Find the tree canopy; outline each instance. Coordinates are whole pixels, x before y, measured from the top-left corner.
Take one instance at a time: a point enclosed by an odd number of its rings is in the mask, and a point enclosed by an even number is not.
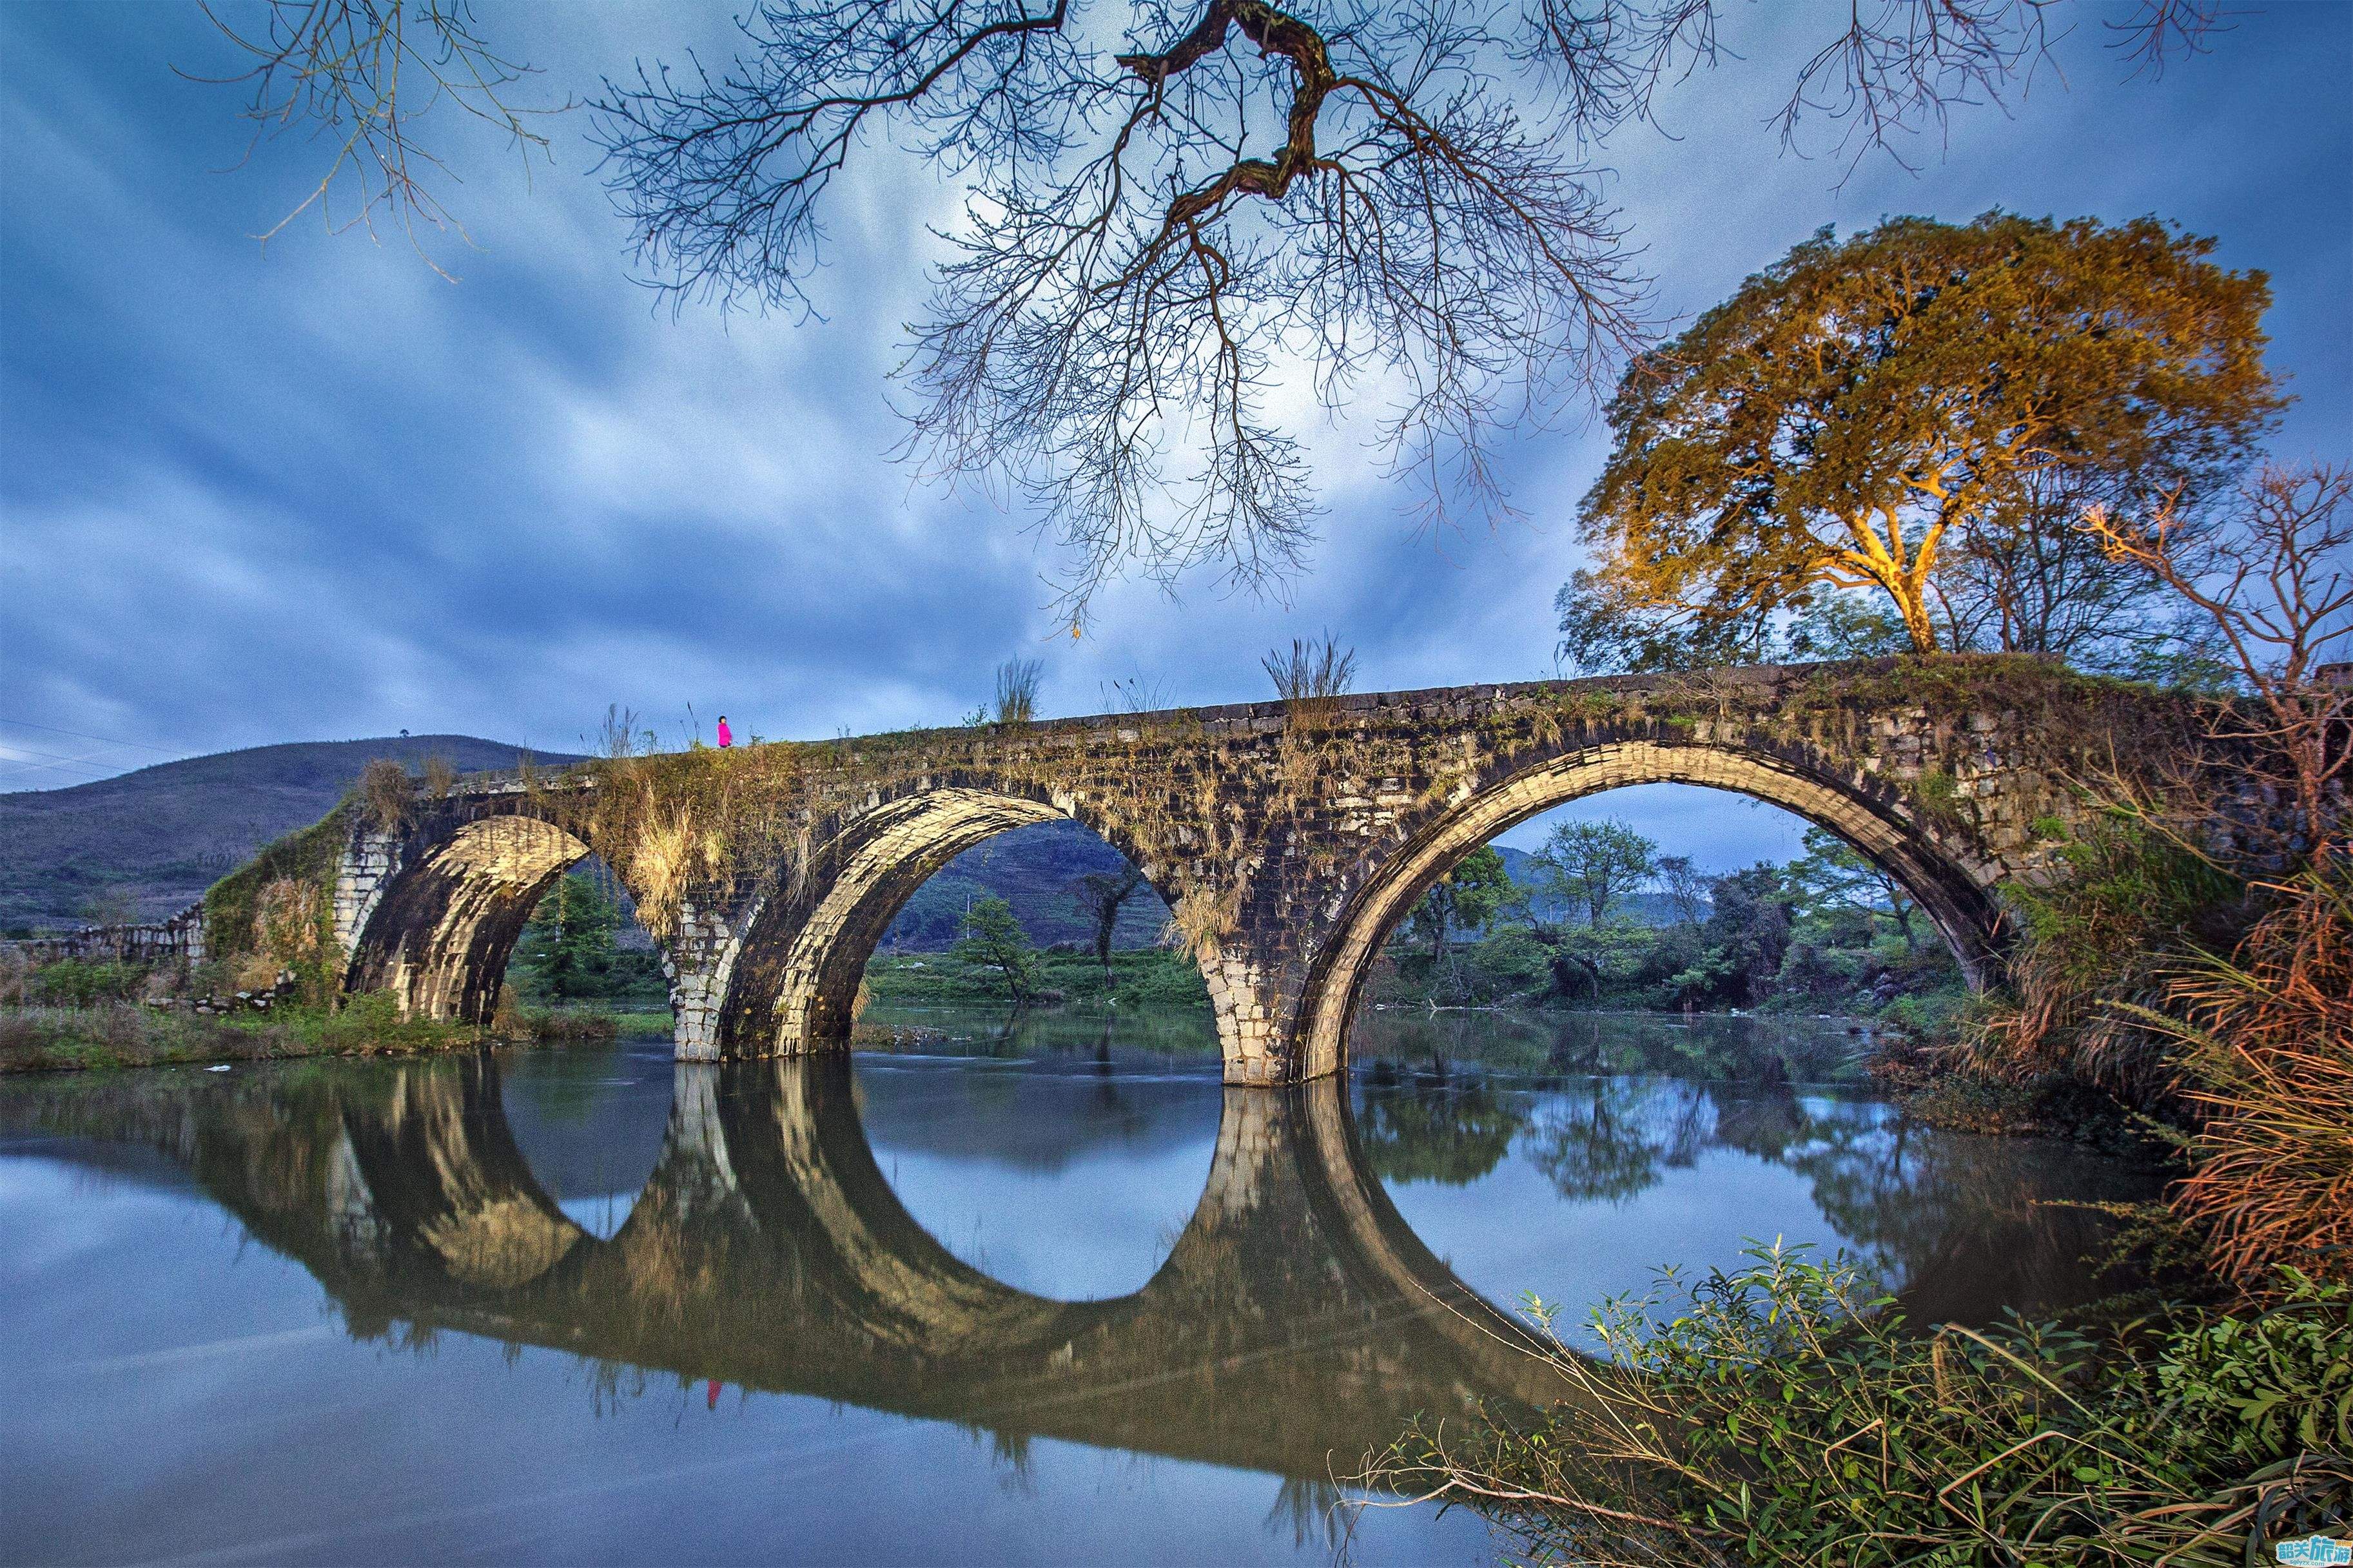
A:
[[[2243,467],[2284,401],[2263,364],[2265,275],[2226,270],[2210,259],[2214,244],[2147,218],[2110,226],[2084,218],[2063,224],[1992,212],[1966,226],[1901,217],[1841,241],[1825,228],[1666,344],[1634,361],[1609,407],[1615,450],[1583,505],[1580,526],[1599,563],[1563,590],[1565,651],[1580,658],[1618,654],[1630,665],[1753,662],[1793,616],[1799,637],[1885,646],[1894,631],[1921,652],[1970,645],[1991,627],[2004,647],[2048,637],[2063,605],[2121,564],[2072,534],[2075,512],[2095,501],[2133,506],[2217,491]]]
[[[1430,941],[1432,963],[1443,962],[1446,942],[1451,931],[1482,928],[1497,914],[1513,888],[1502,857],[1491,845],[1482,845],[1467,855],[1446,878],[1431,888],[1409,916],[1412,929]]]
[[[996,968],[1001,974],[1017,1006],[1028,1003],[1039,990],[1037,952],[1008,901],[992,894],[976,899],[963,915],[960,924],[961,936],[953,950],[955,956],[970,963]]]
[[[1648,884],[1657,870],[1657,845],[1630,825],[1613,818],[1596,822],[1573,821],[1556,824],[1535,857],[1541,891],[1583,910],[1589,928],[1599,928],[1621,901]]]

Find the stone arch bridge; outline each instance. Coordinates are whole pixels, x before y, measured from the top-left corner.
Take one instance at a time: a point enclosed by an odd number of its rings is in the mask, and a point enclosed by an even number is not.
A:
[[[346,808],[311,833],[306,871],[324,883],[349,991],[389,990],[409,1014],[486,1021],[513,946],[538,897],[568,866],[595,852],[610,864],[649,916],[671,978],[677,1056],[688,1061],[794,1055],[846,1043],[863,965],[894,914],[921,884],[962,850],[1014,826],[1072,817],[1124,854],[1165,898],[1208,984],[1230,1084],[1304,1081],[1339,1069],[1356,998],[1387,933],[1462,856],[1506,827],[1556,805],[1610,788],[1662,781],[1707,786],[1770,802],[1832,831],[1909,889],[1978,984],[1997,973],[2009,934],[1997,889],[2052,875],[2059,845],[2087,813],[2073,783],[2122,758],[2182,751],[2200,728],[2183,700],[2021,658],[1953,658],[1458,688],[625,757],[552,774],[473,774],[440,796]],[[272,850],[238,878],[270,875]]]

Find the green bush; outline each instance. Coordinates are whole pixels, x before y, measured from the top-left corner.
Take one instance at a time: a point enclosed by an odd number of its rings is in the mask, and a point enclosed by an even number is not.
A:
[[[145,966],[117,962],[67,959],[48,963],[34,973],[26,987],[29,1000],[53,1006],[83,1007],[136,999],[143,990],[151,970]]]
[[[2270,1543],[2317,1529],[2341,1532],[2352,1508],[2353,1294],[2290,1272],[2276,1305],[2226,1314],[2176,1313],[2124,1337],[2016,1321],[1982,1331],[1952,1325],[1923,1334],[1844,1259],[1821,1264],[1780,1247],[1753,1250],[1751,1268],[1709,1277],[1685,1297],[1670,1271],[1651,1292],[1609,1301],[1592,1320],[1606,1359],[1557,1358],[1566,1397],[1537,1420],[1460,1430],[1418,1426],[1369,1478],[1482,1509],[1535,1562],[1590,1564],[2124,1564],[2158,1562],[2211,1568],[2271,1559]]]

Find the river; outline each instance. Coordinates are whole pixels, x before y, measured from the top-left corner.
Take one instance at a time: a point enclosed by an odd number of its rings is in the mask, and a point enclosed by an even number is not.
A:
[[[879,1014],[911,1029],[906,1048],[714,1068],[674,1067],[664,1038],[401,1062],[344,1060],[15,1079],[0,1091],[0,1559],[38,1562],[1328,1562],[1344,1533],[1356,1563],[1484,1563],[1493,1550],[1474,1516],[1415,1507],[1353,1508],[1341,1480],[1411,1416],[1525,1406],[1556,1386],[1507,1310],[1530,1291],[1558,1306],[1572,1342],[1586,1307],[1669,1266],[1704,1272],[1772,1237],[1858,1253],[1924,1321],[2061,1309],[2099,1292],[2081,1260],[2099,1238],[2097,1215],[2042,1201],[2144,1196],[2145,1173],[2066,1147],[1943,1134],[1905,1124],[1854,1073],[1862,1035],[1836,1021],[1378,1014],[1361,1019],[1350,1077],[1294,1092],[1222,1089],[1205,1021],[1187,1016],[1007,1017],[975,1011]]]

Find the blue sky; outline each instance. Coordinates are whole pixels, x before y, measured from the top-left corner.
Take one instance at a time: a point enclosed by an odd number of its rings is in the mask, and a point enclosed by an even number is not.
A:
[[[1141,673],[1177,702],[1259,697],[1263,648],[1327,629],[1356,647],[1366,689],[1537,677],[1551,672],[1554,590],[1579,561],[1569,519],[1603,452],[1597,429],[1531,430],[1510,444],[1505,472],[1529,523],[1430,538],[1366,452],[1367,428],[1319,425],[1326,535],[1290,605],[1130,585],[1111,595],[1085,641],[1053,636],[1046,546],[986,498],[934,489],[892,462],[887,378],[958,193],[886,146],[839,192],[816,321],[663,308],[634,279],[578,114],[552,121],[553,157],[529,171],[487,133],[453,136],[451,203],[474,241],[433,248],[459,281],[438,278],[405,245],[298,222],[266,248],[253,241],[320,173],[322,149],[295,138],[246,152],[237,90],[183,79],[236,67],[193,5],[9,3],[0,21],[0,789],[54,787],[167,757],[281,741],[456,730],[554,748],[575,745],[617,701],[678,741],[689,710],[772,737],[954,722],[983,699],[1000,658],[1042,657],[1048,713],[1098,710],[1106,681]],[[1787,157],[1763,125],[1824,14],[1820,5],[1732,6],[1726,36],[1743,58],[1667,95],[1664,135],[1636,127],[1606,149],[1622,202],[1670,310],[1700,310],[1826,222],[1848,230],[1901,212],[1965,219],[1990,207],[2117,219],[2151,212],[2220,238],[2221,260],[2273,275],[2272,362],[2300,398],[2275,447],[2284,457],[2353,457],[2353,5],[2306,0],[2239,13],[2205,56],[2126,80],[2090,6],[2022,98],[1956,114],[1947,136],[1864,164],[1841,185],[1836,156]],[[539,67],[545,98],[580,97],[632,59],[727,47],[725,6],[511,6],[484,0],[483,31]],[[1707,796],[1677,809],[1660,795],[1610,801],[1712,864],[1743,859],[1762,816]]]

